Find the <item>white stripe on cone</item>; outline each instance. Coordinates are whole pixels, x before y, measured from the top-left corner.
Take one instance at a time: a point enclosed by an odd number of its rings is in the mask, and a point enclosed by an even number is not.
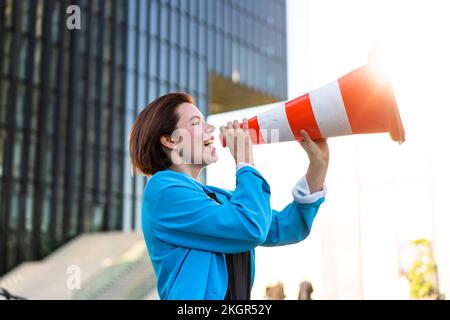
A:
[[[338,81],[334,81],[324,86],[309,93],[310,100],[314,115],[322,137],[329,137],[347,135],[352,135],[352,130],[347,115],[344,103],[342,97]]]
[[[295,140],[295,136],[293,134],[288,121],[285,109],[285,103],[284,103],[259,115],[258,116],[258,122],[261,133],[265,142],[268,143],[291,141]]]

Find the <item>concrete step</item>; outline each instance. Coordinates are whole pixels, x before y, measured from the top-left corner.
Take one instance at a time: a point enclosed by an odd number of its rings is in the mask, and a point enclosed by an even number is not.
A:
[[[156,282],[152,266],[149,259],[144,239],[140,233],[108,232],[104,233],[94,233],[81,235],[41,261],[23,263],[0,279],[0,286],[14,294],[29,299],[142,299],[151,297],[158,298],[154,294]]]

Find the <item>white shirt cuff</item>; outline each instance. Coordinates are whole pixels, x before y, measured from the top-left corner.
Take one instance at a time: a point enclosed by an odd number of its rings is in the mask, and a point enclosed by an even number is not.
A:
[[[243,162],[239,162],[238,164],[237,162],[236,168],[236,172],[243,167],[248,166],[250,166],[254,168],[255,169],[257,168],[252,164]]]
[[[313,203],[326,195],[327,189],[326,185],[324,185],[323,189],[319,191],[315,192],[311,194],[310,191],[307,181],[306,176],[303,176],[296,184],[292,189],[292,194],[295,202],[299,203],[300,204],[309,204]]]

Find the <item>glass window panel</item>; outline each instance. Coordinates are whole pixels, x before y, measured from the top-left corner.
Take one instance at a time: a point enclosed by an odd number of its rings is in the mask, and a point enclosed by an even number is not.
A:
[[[208,65],[211,70],[214,68],[215,64],[215,54],[214,56],[215,48],[215,35],[212,29],[210,29],[207,31],[208,35],[208,55],[207,53],[208,61]]]
[[[233,36],[237,36],[239,32],[238,33],[239,22],[238,20],[239,16],[237,11],[233,8],[232,9],[231,14],[232,18],[231,25],[231,31],[233,35]]]
[[[259,76],[259,74],[266,74],[262,68],[263,67],[261,64],[261,54],[259,53],[258,52],[255,56],[254,66],[255,78],[255,84],[258,89],[265,90],[263,81],[264,77]]]
[[[20,46],[19,65],[19,76],[21,80],[25,80],[26,78],[27,65],[28,57],[28,51],[29,43],[28,38],[24,38],[23,41],[22,45]]]
[[[207,0],[200,0],[199,3],[199,17],[201,21],[206,21],[207,15],[207,6],[206,1],[209,1]]]
[[[124,9],[127,8],[127,3],[123,2],[114,1],[114,5],[116,6],[116,12],[117,18],[120,23],[123,23],[125,18],[125,14],[127,14],[127,10]],[[88,1],[90,0],[86,0]]]
[[[128,33],[128,42],[127,61],[127,68],[130,69],[136,69],[136,53],[135,55],[136,49],[136,40],[137,34],[135,30],[131,29]]]
[[[18,213],[19,201],[19,185],[15,183],[14,190],[11,200],[11,206],[9,226],[9,235],[13,235],[17,234]],[[15,258],[17,247],[17,236],[9,236],[7,243],[7,249],[6,256],[10,258],[7,259],[8,263],[7,268],[12,268],[16,262],[15,263]]]
[[[216,1],[205,1],[207,5],[208,9],[208,24],[212,26],[213,25],[215,25],[215,9]]]
[[[128,5],[130,6],[128,10],[128,23],[130,26],[137,27],[137,18],[136,20],[137,14],[137,1],[139,0],[128,0]]]
[[[168,6],[164,5],[165,6],[162,6],[160,21],[161,25],[160,30],[160,35],[163,40],[168,40],[168,31],[169,15],[169,11]]]
[[[0,88],[1,88],[2,92],[1,91],[0,110],[0,129],[2,125],[6,124],[6,118],[8,95],[9,88],[10,84],[6,81],[0,80],[2,82],[3,82]],[[2,148],[0,147],[0,149],[4,149]]]
[[[191,16],[198,16],[198,0],[189,0],[190,4],[189,9]]]
[[[160,49],[161,47],[160,62],[160,78],[164,81],[168,81],[168,74],[169,52],[168,47],[166,43],[161,43]]]
[[[170,40],[173,44],[177,44],[178,43],[179,27],[179,16],[177,12],[176,11],[172,11],[171,14],[171,24],[170,31],[171,33]]]
[[[194,56],[194,55],[191,54],[190,56],[189,69],[189,85],[191,89],[197,89],[198,84],[197,83],[197,61]]]
[[[225,4],[224,7],[224,13],[223,11],[224,19],[224,29],[225,33],[230,33],[231,31],[231,14],[230,10],[231,10],[228,4]]]
[[[186,53],[184,50],[180,52],[180,82],[181,86],[186,87],[187,85],[187,58]]]
[[[178,52],[175,47],[171,47],[170,56],[170,81],[173,85],[174,84],[178,83]]]
[[[171,83],[169,87],[170,92],[177,92],[179,91],[178,86],[177,84]]]
[[[234,40],[231,41],[232,53],[232,58],[231,56],[232,62],[231,61],[233,70],[236,69],[238,70],[239,68],[239,47],[236,41]]]
[[[46,120],[46,131],[48,134],[50,136],[54,134],[54,122],[55,106],[56,108],[55,101],[55,95],[51,94],[48,101],[47,105]],[[34,106],[37,107],[37,105]]]
[[[198,101],[199,103],[199,107],[200,109],[203,114],[207,114],[209,111],[209,107],[207,103],[207,99],[206,96],[202,95],[201,95]]]
[[[13,150],[13,177],[18,178],[20,177],[20,167],[23,148],[23,136],[22,132],[17,132],[16,135]]]
[[[159,3],[156,1],[152,1],[151,4],[151,21],[150,19],[151,25],[151,34],[156,36],[157,35],[159,34],[158,26],[159,16]]]
[[[274,15],[276,8],[276,4],[271,2],[272,3],[268,3],[266,7],[265,14],[266,19],[269,25],[273,26],[275,23]]]
[[[157,77],[158,75],[158,48],[159,42],[155,40],[153,40],[151,45],[150,48],[150,73],[151,77]]]
[[[129,72],[127,73],[127,77],[126,84],[127,82],[126,97],[126,109],[132,111],[134,111],[136,103],[135,104],[134,93],[134,73]]]
[[[11,1],[7,1],[5,5],[6,5],[5,9],[4,9],[7,14],[6,13],[5,20],[5,25],[6,27],[10,27],[12,23],[12,18],[13,18],[12,14],[13,0],[9,0]],[[4,0],[3,2],[5,2]]]
[[[0,177],[4,176],[3,175],[3,170],[4,162],[3,164],[4,158],[4,150],[3,146],[5,145],[6,141],[6,130],[1,128],[0,129],[0,146],[2,146],[0,149]]]
[[[220,30],[223,30],[223,3],[221,2],[215,2],[216,23],[216,27]]]
[[[182,11],[187,12],[188,12],[188,1],[186,0],[182,0],[180,1],[181,9]]]
[[[227,35],[224,39],[224,75],[229,78],[231,77],[231,41],[229,37]]]
[[[247,50],[248,50],[247,47],[243,46],[242,46],[239,51],[240,53],[240,70],[241,72],[240,77],[242,82],[246,84],[247,84],[247,70],[246,66]]]
[[[29,17],[30,15],[30,9],[31,1],[26,1],[22,2],[22,6],[21,7],[19,3],[19,7],[21,10],[20,15],[23,17]],[[21,21],[21,32],[23,33],[27,32],[27,27],[31,24],[29,23],[30,19],[20,19]]]
[[[36,47],[34,51],[34,61],[33,65],[34,71],[33,69],[34,75],[33,83],[36,85],[39,84],[41,74],[40,72],[41,68],[42,50],[42,43],[43,42],[39,41],[37,42],[36,43]],[[51,60],[57,60],[55,59],[48,59]]]
[[[157,93],[158,95],[157,88],[157,83],[153,78],[150,83],[149,98],[149,102],[150,102],[157,98]]]
[[[198,35],[199,39],[199,54],[202,56],[206,55],[206,35],[207,37],[205,26],[202,24],[200,24],[199,27],[199,31]]]
[[[37,130],[38,106],[40,96],[39,91],[40,90],[34,90],[33,95],[34,107],[31,112],[31,129],[33,130]]]
[[[222,75],[223,71],[223,48],[224,50],[223,42],[223,38],[222,34],[219,33],[216,37],[216,68],[217,72],[221,73]]]
[[[207,68],[206,61],[202,59],[199,63],[199,90],[201,94],[205,94],[207,93],[208,85],[207,81],[208,77],[208,73]]]
[[[191,49],[191,51],[195,51],[196,52],[198,51],[197,42],[198,42],[197,27],[198,26],[194,19],[191,19],[190,22],[190,30],[189,45]]]
[[[17,109],[15,113],[16,123],[17,128],[23,128],[24,115],[25,91],[26,91],[24,86],[23,85],[19,85],[18,91],[18,95],[14,98],[16,98],[16,109]]]
[[[138,70],[141,74],[141,72],[145,72],[146,69],[147,71],[147,37],[145,33],[141,33],[139,37],[139,63]]]
[[[159,91],[159,95],[164,95],[168,93],[169,93],[167,83],[163,82],[161,82],[160,85]]]
[[[123,113],[115,110],[114,114],[112,131],[111,135],[112,143],[111,147],[113,151],[117,153],[119,152],[123,152],[124,148],[123,144],[121,143],[123,142],[122,138],[124,133],[123,132],[124,123],[123,122]],[[146,106],[147,102],[145,102]]]
[[[147,82],[146,77],[142,76],[139,77],[138,86],[138,108],[141,109],[147,104]]]
[[[5,35],[2,35],[3,39],[3,46],[4,44],[3,51],[3,57],[4,61],[3,66],[3,70],[0,70],[0,76],[2,75],[6,76],[9,72],[10,60],[10,53],[12,46],[12,42],[11,40],[12,38],[10,33],[6,33]]]
[[[148,68],[147,64],[148,52],[148,39],[147,34],[143,33],[142,32],[139,38],[139,64],[138,71],[141,73],[145,73]]]
[[[139,13],[139,27],[141,31],[147,31],[148,27],[148,15],[149,5],[149,1],[145,0],[140,0]]]
[[[187,48],[188,34],[188,21],[187,17],[183,16],[181,16],[180,22],[181,20],[180,27],[180,41],[181,45],[183,48]]]
[[[105,15],[108,19],[109,18],[111,17],[112,7],[111,1],[105,1],[105,5],[104,9]]]

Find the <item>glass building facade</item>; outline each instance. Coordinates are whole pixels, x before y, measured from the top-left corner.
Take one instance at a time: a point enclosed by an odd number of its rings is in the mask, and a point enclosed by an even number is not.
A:
[[[131,177],[128,153],[128,133],[139,111],[159,95],[175,91],[184,91],[194,96],[201,111],[206,114],[286,99],[287,93],[285,0],[4,0],[0,1],[0,275],[23,261],[40,259],[80,233],[120,229],[131,230],[139,227],[141,196],[147,177]],[[65,26],[69,15],[66,10],[72,4],[81,8],[81,30],[70,30]]]

